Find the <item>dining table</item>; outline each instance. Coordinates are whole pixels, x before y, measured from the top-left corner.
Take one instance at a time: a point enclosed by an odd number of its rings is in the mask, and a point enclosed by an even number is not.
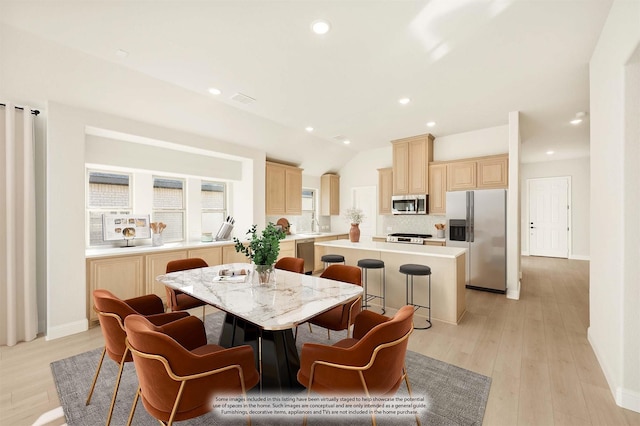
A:
[[[261,389],[283,391],[302,389],[296,378],[300,362],[294,334],[296,327],[317,315],[340,305],[360,298],[363,290],[361,286],[323,278],[276,269],[273,281],[266,284],[258,283],[251,264],[243,263],[234,263],[167,273],[155,278],[158,282],[192,296],[226,313],[218,344],[226,348],[246,344],[252,347],[261,379]]]

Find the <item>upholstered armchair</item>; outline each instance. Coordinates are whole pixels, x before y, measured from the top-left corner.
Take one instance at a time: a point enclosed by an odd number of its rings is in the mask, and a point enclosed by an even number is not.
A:
[[[361,297],[356,300],[345,303],[310,319],[308,323],[323,327],[327,329],[328,337],[330,337],[330,330],[338,331],[347,329],[347,338],[350,334],[350,328],[356,317],[361,311]],[[354,266],[334,264],[327,267],[321,275],[321,277],[353,284],[361,286],[361,269]]]
[[[125,363],[133,361],[131,355],[126,347],[124,321],[127,316],[135,314],[146,316],[152,323],[160,325],[188,316],[187,312],[164,313],[164,306],[162,300],[156,295],[147,295],[125,300],[120,299],[107,290],[100,289],[93,291],[94,309],[97,313],[105,342],[105,346],[98,364],[86,402],[86,406],[90,403],[100,370],[106,353],[114,361],[120,365],[106,422],[107,426],[110,424],[123,369]]]
[[[128,425],[132,422],[138,398],[141,397],[144,406],[150,415],[169,426],[174,422],[194,418],[213,410],[214,397],[220,395],[242,395],[246,399],[246,392],[259,382],[259,374],[255,366],[253,349],[246,345],[226,349],[220,346],[207,343],[204,325],[197,317],[187,317],[162,326],[156,326],[142,316],[132,315],[125,320],[125,326],[127,333],[127,345],[133,355],[133,359],[139,382],[139,386],[130,414]]]
[[[204,322],[205,315],[206,303],[200,300],[178,290],[165,286],[168,309],[171,311],[181,311],[203,306],[203,311],[202,318]],[[202,258],[189,258],[187,259],[181,259],[168,262],[166,269],[166,273],[200,268],[209,266]]]
[[[411,390],[404,362],[408,343],[408,339],[413,330],[413,315],[414,311],[412,306],[403,306],[392,319],[368,310],[364,311],[355,318],[353,337],[344,339],[331,346],[309,343],[305,343],[302,347],[300,369],[297,376],[298,381],[307,388],[309,393],[313,391],[326,395],[356,394],[368,397],[377,396],[393,396],[404,380],[411,396]],[[375,414],[372,410],[372,420],[375,425]]]
[[[304,259],[292,257],[283,257],[276,262],[275,267],[277,269],[286,270],[291,272],[300,273],[304,273]]]

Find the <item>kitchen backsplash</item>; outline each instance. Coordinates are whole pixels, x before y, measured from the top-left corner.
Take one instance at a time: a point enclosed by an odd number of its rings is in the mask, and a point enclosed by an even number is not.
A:
[[[331,225],[330,216],[318,216],[318,220],[320,224],[320,230],[316,230],[314,225],[312,229],[312,219],[311,212],[304,212],[299,216],[283,216],[287,219],[295,231],[291,233],[300,233],[316,231],[325,232],[331,232]],[[266,221],[267,223],[271,222],[275,224],[282,216],[266,216]]]
[[[383,215],[382,218],[382,234],[385,235],[392,233],[412,233],[436,235],[435,223],[445,223],[446,219],[445,216],[439,215]]]

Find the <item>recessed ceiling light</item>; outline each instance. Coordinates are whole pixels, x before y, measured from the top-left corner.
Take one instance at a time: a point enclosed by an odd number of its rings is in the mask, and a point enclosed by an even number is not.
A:
[[[310,126],[307,126],[305,129],[306,131],[310,133],[313,132],[314,128]]]
[[[129,53],[128,52],[121,49],[119,49],[116,51],[116,55],[121,58],[124,58],[128,57]]]
[[[222,90],[212,87],[208,89],[209,93],[211,93],[213,95],[219,95],[223,92],[220,91]]]
[[[409,103],[410,102],[410,98],[406,97],[399,99],[399,101],[398,102],[403,105],[405,105]]]
[[[315,34],[322,35],[323,35],[329,32],[331,28],[330,23],[324,20],[317,20],[313,22],[312,22],[311,26],[312,30]]]
[[[431,121],[429,122],[428,123],[427,121],[426,126],[430,127],[434,127],[436,124],[435,122]]]
[[[549,155],[553,155],[555,152],[551,150],[547,151],[546,150],[546,154]]]
[[[346,139],[342,142],[346,145],[349,145],[351,143],[350,140]]]

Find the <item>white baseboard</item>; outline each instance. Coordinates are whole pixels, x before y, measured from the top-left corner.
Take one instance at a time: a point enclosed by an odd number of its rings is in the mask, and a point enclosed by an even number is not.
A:
[[[506,296],[508,299],[519,300],[521,283],[520,279],[518,279],[517,284],[517,288],[513,289],[511,288],[507,288],[507,291]]]
[[[529,254],[528,249],[527,251],[523,251],[521,252],[521,256],[529,256]]]
[[[87,319],[83,319],[78,321],[61,325],[59,326],[51,327],[47,327],[46,340],[51,340],[79,333],[88,330],[88,323]]]
[[[607,363],[605,363],[597,346],[594,341],[590,332],[591,328],[589,327],[587,331],[588,340],[592,348],[604,375],[611,392],[617,405],[623,408],[631,410],[636,412],[640,412],[640,392],[620,387],[613,378],[613,376],[610,371]]]
[[[573,254],[569,256],[569,259],[576,260],[583,260],[588,261],[590,260],[590,256],[582,255],[577,255]]]

